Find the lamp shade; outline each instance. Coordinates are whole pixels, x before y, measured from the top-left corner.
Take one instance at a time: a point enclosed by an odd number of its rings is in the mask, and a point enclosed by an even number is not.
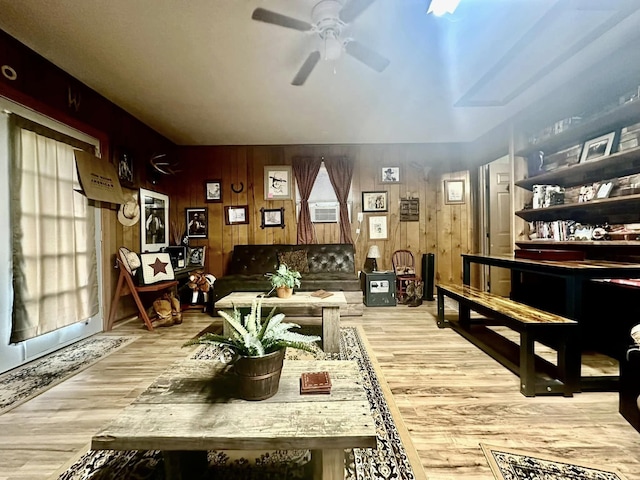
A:
[[[374,259],[380,258],[380,253],[379,248],[377,245],[374,245],[370,246],[367,254],[367,258],[376,258]]]

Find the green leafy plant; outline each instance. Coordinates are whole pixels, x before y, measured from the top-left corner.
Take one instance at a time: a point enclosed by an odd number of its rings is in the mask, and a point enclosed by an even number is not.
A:
[[[288,267],[285,263],[281,263],[276,271],[265,274],[265,276],[269,278],[273,289],[283,287],[293,288],[296,287],[300,287],[301,283],[301,276],[299,272]]]
[[[218,334],[206,333],[199,337],[186,342],[183,346],[199,344],[208,344],[224,346],[241,356],[263,356],[285,347],[289,347],[312,352],[314,351],[314,342],[319,341],[320,336],[305,335],[290,331],[293,328],[300,328],[297,324],[283,322],[285,315],[281,313],[275,314],[275,306],[266,318],[262,321],[261,308],[262,299],[253,301],[250,313],[242,321],[242,313],[235,307],[232,315],[220,310],[219,314],[228,322],[232,329],[231,336],[227,337]]]

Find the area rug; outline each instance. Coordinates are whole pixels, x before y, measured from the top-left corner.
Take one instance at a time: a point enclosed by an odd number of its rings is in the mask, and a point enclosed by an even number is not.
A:
[[[557,458],[505,448],[498,447],[481,444],[482,449],[497,480],[619,480],[625,480],[624,476],[617,470],[579,463],[568,463],[566,459]]]
[[[95,336],[85,339],[54,352],[8,372],[0,376],[0,415],[12,409],[94,364],[96,362],[134,341],[139,336],[119,336],[106,335],[102,336]]]
[[[366,342],[359,333],[359,328],[343,327],[341,331],[341,354],[319,354],[321,358],[356,360],[363,375],[365,388],[376,424],[378,440],[378,449],[355,449],[345,450],[346,480],[418,480],[425,478],[423,473],[415,474],[410,461],[418,459],[412,445],[404,445],[399,431],[404,431],[404,425],[395,423],[391,413],[395,406],[389,404],[385,398],[386,384],[377,380],[375,360],[368,357]],[[309,478],[308,451],[285,452],[281,451],[268,452],[249,458],[234,456],[228,452],[212,452],[208,453],[209,469],[205,478],[219,478],[227,480],[255,480]],[[61,480],[109,480],[114,479],[159,480],[163,479],[162,457],[159,451],[141,452],[93,451],[89,450],[57,478]],[[215,347],[204,347],[194,353],[190,358],[215,359],[219,354]],[[291,358],[304,358],[305,352],[298,356],[295,352]]]

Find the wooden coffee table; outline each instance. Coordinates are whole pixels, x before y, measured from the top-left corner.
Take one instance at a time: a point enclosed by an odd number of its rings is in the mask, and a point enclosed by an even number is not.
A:
[[[340,350],[339,340],[340,336],[340,306],[347,307],[347,301],[343,292],[338,291],[326,298],[311,297],[311,292],[298,292],[286,299],[275,297],[264,297],[262,301],[263,310],[270,310],[273,306],[302,308],[309,307],[322,307],[322,337],[323,351],[337,354]],[[231,310],[235,308],[250,308],[253,302],[262,293],[256,292],[233,292],[216,302],[215,308],[225,310]],[[223,333],[229,336],[230,328],[224,320]]]
[[[330,479],[344,479],[344,448],[376,448],[376,429],[357,364],[352,361],[285,361],[278,393],[267,400],[252,402],[234,398],[234,376],[229,367],[216,361],[202,360],[183,360],[174,364],[107,426],[93,437],[91,448],[114,450],[163,450],[167,479],[186,479],[197,478],[207,466],[206,450],[233,449],[240,450],[311,449],[315,478]],[[300,395],[299,390],[300,373],[328,370],[332,381],[332,394]]]

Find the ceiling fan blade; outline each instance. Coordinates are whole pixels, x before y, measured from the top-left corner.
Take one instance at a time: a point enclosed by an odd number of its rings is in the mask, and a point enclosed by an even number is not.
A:
[[[303,21],[262,8],[256,8],[253,12],[252,19],[255,20],[301,31],[308,31],[312,29],[312,25],[310,23]]]
[[[356,41],[351,41],[345,44],[345,51],[350,55],[376,71],[381,72],[386,69],[390,62],[389,60],[378,53],[368,48]]]
[[[314,51],[309,55],[291,83],[291,84],[295,86],[299,86],[303,85],[310,74],[318,62],[320,60],[321,56],[319,51]]]
[[[339,13],[339,17],[342,22],[346,23],[350,23],[362,13],[368,6],[372,4],[376,0],[350,0],[342,9]]]

